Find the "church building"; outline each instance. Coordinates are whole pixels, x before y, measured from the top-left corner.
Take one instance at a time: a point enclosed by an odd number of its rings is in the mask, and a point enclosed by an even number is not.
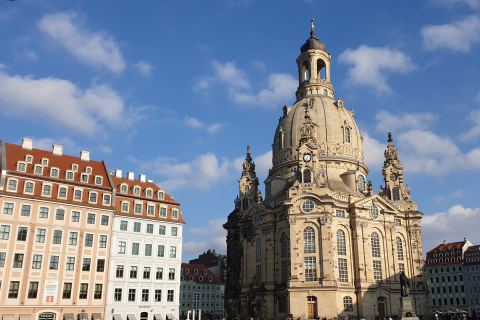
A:
[[[428,314],[425,309],[427,294],[422,275],[423,260],[420,222],[424,214],[418,210],[404,181],[403,169],[391,133],[388,137],[383,168],[384,184],[379,193],[374,192],[371,182],[367,182],[368,169],[364,162],[363,137],[356,124],[353,111],[349,110],[345,102],[335,96],[331,78],[331,55],[327,52],[325,44],[316,37],[312,20],[310,36],[300,50],[297,60],[299,80],[295,104],[284,107],[273,140],[272,166],[265,181],[265,197],[261,195],[250,148],[248,147],[239,184],[239,195],[224,227],[227,231],[227,275],[225,293],[225,307],[229,319],[317,319],[352,318],[379,319],[400,314],[401,283],[400,276],[403,271],[409,279],[413,308],[417,316]]]

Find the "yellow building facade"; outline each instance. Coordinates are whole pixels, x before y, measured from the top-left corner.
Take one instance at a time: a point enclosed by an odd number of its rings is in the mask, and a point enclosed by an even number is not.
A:
[[[229,319],[312,319],[357,318],[374,319],[400,315],[400,274],[403,270],[410,280],[410,293],[417,316],[426,314],[426,295],[425,284],[421,276],[423,263],[420,221],[423,215],[417,208],[403,179],[403,170],[391,134],[388,139],[383,170],[384,184],[379,193],[375,193],[367,179],[368,169],[364,163],[363,137],[356,124],[353,111],[349,110],[343,101],[335,96],[331,78],[331,57],[324,44],[316,37],[312,21],[310,36],[302,47],[297,61],[299,80],[295,104],[284,107],[273,140],[272,166],[265,181],[265,198],[260,194],[254,164],[248,147],[239,184],[239,195],[224,227],[227,231],[227,276],[225,296],[225,306]]]

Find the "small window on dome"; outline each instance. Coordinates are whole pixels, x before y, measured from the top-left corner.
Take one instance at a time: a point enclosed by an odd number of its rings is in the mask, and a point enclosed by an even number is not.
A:
[[[362,175],[358,175],[357,178],[357,188],[359,192],[365,192],[365,177]]]
[[[350,143],[351,141],[351,132],[349,127],[345,127],[344,130],[344,143]]]
[[[303,183],[311,183],[312,181],[311,174],[311,170],[307,168],[303,172]]]

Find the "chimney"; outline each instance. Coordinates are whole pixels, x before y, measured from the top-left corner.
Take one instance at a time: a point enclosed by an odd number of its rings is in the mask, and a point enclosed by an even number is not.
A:
[[[132,172],[128,172],[127,176],[128,180],[134,180],[134,173]]]
[[[63,153],[63,147],[62,145],[54,144],[53,147],[52,152],[53,154],[61,156]]]
[[[118,169],[116,169],[115,172],[115,177],[120,178],[122,177],[122,170]]]
[[[146,175],[144,174],[140,174],[139,177],[140,182],[146,182]]]
[[[152,179],[148,179],[147,182],[149,183],[153,183],[153,180]]]
[[[90,152],[88,151],[83,150],[80,152],[80,156],[81,160],[86,161],[90,161]]]
[[[32,139],[28,138],[27,139],[26,137],[22,139],[22,148],[25,149],[31,150],[33,146],[33,142]]]

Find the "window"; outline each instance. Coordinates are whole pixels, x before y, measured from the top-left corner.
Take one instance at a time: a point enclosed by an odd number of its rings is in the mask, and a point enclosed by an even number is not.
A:
[[[401,219],[395,218],[394,221],[395,225],[397,226],[401,226]]]
[[[380,242],[378,234],[375,232],[374,231],[371,235],[371,236],[372,256],[376,258],[380,258],[380,251],[381,253],[380,246]]]
[[[2,267],[2,269],[5,265],[6,257],[6,252],[0,252],[0,267]]]
[[[19,281],[11,281],[10,283],[8,295],[8,298],[12,299],[13,297],[14,299],[18,298],[19,286]]]
[[[116,278],[123,278],[124,274],[124,265],[117,265],[116,268]]]
[[[128,301],[133,302],[136,300],[136,289],[129,289],[128,297]]]
[[[43,243],[45,242],[46,230],[47,229],[37,229],[36,236],[36,242],[39,243]]]
[[[14,207],[14,203],[5,202],[4,205],[3,210],[3,214],[5,214],[12,215],[13,213]]]
[[[72,211],[72,216],[71,218],[72,222],[79,222],[80,220],[80,212],[78,211]]]
[[[362,193],[365,192],[365,178],[364,176],[359,174],[357,177],[357,190]]]
[[[21,209],[21,216],[24,216],[29,217],[31,213],[31,205],[26,204],[22,204]]]
[[[156,272],[156,279],[158,280],[162,280],[163,278],[163,268],[159,267],[157,267]]]
[[[160,225],[159,228],[159,235],[165,235],[166,231],[166,227],[164,225]]]
[[[343,299],[344,311],[353,311],[353,305],[352,298],[349,296],[345,296]]]
[[[40,165],[35,165],[34,168],[34,174],[41,175],[42,175],[43,171],[43,167]]]
[[[62,298],[65,299],[69,299],[71,298],[72,284],[73,283],[64,283],[63,287]]]
[[[343,258],[339,258],[338,261],[339,278],[339,282],[348,282],[348,274],[347,263],[347,259]]]
[[[59,170],[56,168],[51,168],[50,171],[50,176],[56,178],[58,178],[59,174]]]
[[[145,244],[145,256],[151,256],[152,254],[152,244]]]
[[[304,213],[308,213],[312,212],[315,206],[314,202],[311,200],[306,200],[302,203],[302,207],[301,208]]]
[[[147,214],[150,215],[154,215],[155,213],[155,206],[153,205],[148,205],[147,208]]]
[[[61,230],[54,230],[52,242],[54,244],[61,244],[62,240],[62,234],[63,234]]]
[[[121,220],[120,225],[120,230],[123,231],[127,231],[128,227],[128,221],[124,220]]]
[[[400,191],[398,187],[394,187],[392,190],[392,199],[395,201],[399,201],[400,199]]]
[[[150,267],[144,267],[143,275],[143,279],[150,279]]]
[[[169,268],[169,280],[175,280],[175,268]]]
[[[101,218],[101,225],[104,226],[108,226],[109,224],[109,216],[105,215],[102,215]]]
[[[345,213],[344,210],[338,210],[338,208],[335,212],[335,216],[338,217],[345,217]]]
[[[376,280],[382,280],[382,265],[380,260],[373,260],[374,278]]]
[[[139,243],[132,243],[132,255],[139,255]]]
[[[106,248],[107,246],[107,235],[100,235],[99,238],[99,248]]]
[[[148,302],[149,296],[149,289],[142,289],[142,302]]]
[[[9,238],[10,230],[10,226],[8,225],[0,225],[0,240],[8,240]]]
[[[262,245],[261,240],[262,239],[258,238],[256,240],[256,263],[261,262],[262,249]]]
[[[66,172],[65,176],[67,180],[73,180],[74,178],[74,173],[71,171],[66,171]]]
[[[155,302],[161,302],[162,290],[158,289],[156,289],[155,292],[154,296]]]
[[[177,227],[171,227],[171,235],[173,236],[177,236],[178,231]]]
[[[95,284],[94,297],[94,299],[101,299],[102,297],[102,291],[103,285],[101,284]]]
[[[81,182],[86,183],[88,183],[88,176],[89,178],[88,174],[82,173],[81,176]]]
[[[51,270],[58,270],[59,262],[59,256],[55,255],[53,255],[50,257],[49,268]]]
[[[146,232],[150,234],[153,234],[153,230],[154,228],[153,224],[147,224]]]
[[[17,165],[17,171],[24,172],[26,172],[26,166],[27,166],[26,164],[22,162],[18,162]]]
[[[316,277],[316,257],[306,257],[304,258],[305,276],[305,281],[315,281]]]
[[[167,293],[167,302],[173,302],[174,300],[174,290],[168,290]]]
[[[91,259],[92,258],[83,258],[82,269],[82,271],[90,271]]]
[[[92,167],[87,167],[89,166],[85,167],[85,172],[89,174],[91,174],[93,170]]]
[[[312,227],[308,227],[304,229],[304,253],[315,253],[315,232],[313,228]]]
[[[157,256],[160,257],[164,257],[165,248],[164,245],[158,245],[157,248]]]
[[[351,141],[351,136],[350,129],[349,127],[345,127],[344,130],[344,143],[350,143]]]
[[[32,263],[32,269],[41,269],[42,262],[43,258],[43,256],[38,254],[34,254],[33,256]]]
[[[42,161],[41,162],[43,166],[48,166],[49,164],[49,159],[47,158],[42,158]]]
[[[165,207],[161,207],[160,210],[160,216],[162,217],[166,217],[167,213],[167,208]]]
[[[80,286],[79,295],[79,299],[87,299],[88,293],[88,283],[81,283]]]
[[[17,180],[13,179],[8,179],[7,186],[7,191],[15,191],[13,192],[17,191],[17,182],[18,184]]]
[[[121,211],[124,212],[128,212],[129,210],[129,202],[125,201],[122,201],[121,207]]]
[[[170,249],[170,258],[176,258],[176,246],[171,246]]]
[[[111,201],[111,196],[107,194],[104,194],[103,197],[103,205],[106,206],[110,205]]]
[[[94,213],[88,213],[87,216],[87,224],[95,224],[95,220],[96,216]]]
[[[141,214],[142,212],[142,203],[135,203],[134,212],[136,214]]]
[[[126,252],[126,242],[122,241],[119,241],[118,248],[118,253],[121,254],[125,254]]]
[[[347,254],[346,249],[346,241],[345,234],[343,230],[337,230],[337,254],[345,256]]]
[[[92,203],[97,203],[97,193],[95,192],[90,192],[89,195],[89,202]]]
[[[284,232],[281,236],[281,257],[284,258],[288,257],[289,245],[289,239],[288,235]]]
[[[78,233],[76,232],[70,232],[69,235],[68,244],[71,245],[77,245]]]
[[[372,205],[370,209],[370,212],[372,219],[377,219],[378,217],[379,212],[378,207],[374,204],[372,202]]]
[[[137,273],[138,267],[136,266],[131,266],[130,271],[130,278],[132,279],[136,279],[137,277]]]
[[[311,183],[312,181],[312,177],[311,170],[307,168],[303,172],[303,183]]]
[[[42,188],[42,195],[45,196],[51,196],[51,185],[45,184],[44,184]]]
[[[97,259],[96,270],[98,272],[104,272],[105,266],[105,259]]]
[[[65,214],[65,210],[63,209],[57,209],[56,212],[56,220],[63,221],[64,219]]]
[[[34,183],[32,182],[26,182],[25,185],[24,189],[24,193],[29,194],[33,194],[34,188]]]
[[[98,185],[102,185],[103,181],[103,178],[100,176],[95,176],[95,184]]]
[[[75,257],[67,257],[66,266],[66,270],[69,271],[73,271],[75,266]]]
[[[75,189],[74,192],[74,200],[81,201],[82,199],[82,190],[78,189]]]
[[[141,191],[140,187],[136,186],[133,188],[133,192],[135,196],[136,195],[139,196]]]
[[[127,193],[128,191],[128,186],[124,184],[122,184],[120,188],[121,193]]]
[[[85,247],[93,247],[93,234],[86,233],[85,236]]]
[[[164,192],[160,191],[158,193],[158,198],[159,200],[163,200],[164,198]]]
[[[172,211],[172,219],[178,219],[178,210],[174,209]]]
[[[397,255],[398,260],[404,261],[404,256],[403,245],[402,241],[400,237],[396,237]]]
[[[134,222],[134,230],[132,231],[137,232],[141,232],[141,223],[139,222]]]
[[[147,189],[146,190],[146,197],[151,198],[152,198],[153,194],[153,190],[149,188]]]
[[[23,266],[23,264],[24,254],[19,254],[15,253],[14,255],[13,268],[22,268]]]
[[[17,231],[17,241],[26,241],[27,237],[28,229],[28,227],[19,227]]]

